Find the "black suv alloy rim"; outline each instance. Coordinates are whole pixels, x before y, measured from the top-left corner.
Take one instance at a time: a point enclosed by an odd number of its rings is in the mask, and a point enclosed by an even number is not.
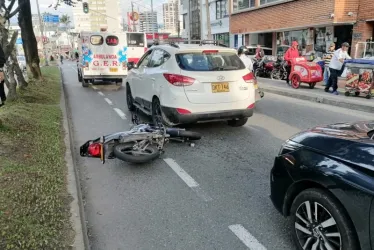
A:
[[[297,238],[301,247],[307,250],[338,250],[342,248],[341,235],[339,229],[335,220],[327,209],[318,202],[305,201],[298,208],[296,212],[296,216],[295,227]]]

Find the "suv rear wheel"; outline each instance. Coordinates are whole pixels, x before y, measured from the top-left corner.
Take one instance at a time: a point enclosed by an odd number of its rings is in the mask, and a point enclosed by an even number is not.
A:
[[[128,85],[130,84],[126,84],[126,98],[127,106],[129,111],[135,111],[134,99],[133,99],[130,86]]]
[[[249,118],[242,118],[238,119],[235,119],[227,121],[228,125],[234,127],[239,127],[243,126],[247,123],[248,119]]]

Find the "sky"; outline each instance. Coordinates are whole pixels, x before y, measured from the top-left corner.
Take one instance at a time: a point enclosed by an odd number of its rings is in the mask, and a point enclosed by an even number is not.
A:
[[[73,23],[72,8],[64,4],[60,5],[56,11],[54,8],[48,8],[50,4],[56,2],[56,0],[39,0],[40,13],[47,12],[58,15],[68,14],[71,18]],[[134,4],[134,11],[142,11],[146,10],[151,11],[151,0],[133,0]],[[162,3],[168,0],[153,0],[154,11],[158,12],[158,23],[163,23],[162,16]],[[131,10],[131,0],[120,0],[121,10],[122,10],[122,14],[125,18],[127,17],[126,13]],[[37,14],[36,0],[30,0],[31,4],[32,12],[33,14]],[[12,18],[12,22],[17,22],[17,17]],[[83,3],[79,2],[77,3],[81,5]],[[13,7],[16,8],[16,5]]]

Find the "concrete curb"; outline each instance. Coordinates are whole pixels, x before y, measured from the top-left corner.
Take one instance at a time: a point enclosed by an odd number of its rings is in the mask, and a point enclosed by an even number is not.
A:
[[[73,197],[73,201],[70,204],[70,209],[71,215],[70,220],[73,228],[75,232],[74,242],[71,247],[75,250],[90,250],[87,231],[85,215],[84,207],[81,190],[79,174],[78,170],[75,165],[73,149],[73,139],[70,120],[68,116],[68,110],[69,110],[67,102],[65,98],[65,90],[62,71],[60,67],[59,68],[61,76],[61,89],[62,87],[61,96],[61,100],[60,105],[63,115],[63,126],[65,133],[65,138],[64,138],[66,149],[65,156],[65,160],[67,165],[68,171],[67,182],[68,180],[68,190],[69,194]]]
[[[297,93],[297,91],[289,90],[291,91],[281,89],[279,88],[275,88],[263,87],[262,85],[261,89],[265,92],[276,94],[280,95],[294,98],[313,102],[321,103],[340,107],[354,110],[367,112],[374,113],[374,106],[370,106],[362,104],[350,102],[348,102],[344,100],[336,100],[332,98],[328,98],[321,96],[316,95],[312,93],[311,94]]]

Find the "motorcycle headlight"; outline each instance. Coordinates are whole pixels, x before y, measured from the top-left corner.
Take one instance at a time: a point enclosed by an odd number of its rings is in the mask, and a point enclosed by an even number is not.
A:
[[[287,141],[283,143],[281,148],[279,152],[279,155],[281,155],[295,151],[301,148],[302,146],[302,145],[291,140],[287,140]]]

